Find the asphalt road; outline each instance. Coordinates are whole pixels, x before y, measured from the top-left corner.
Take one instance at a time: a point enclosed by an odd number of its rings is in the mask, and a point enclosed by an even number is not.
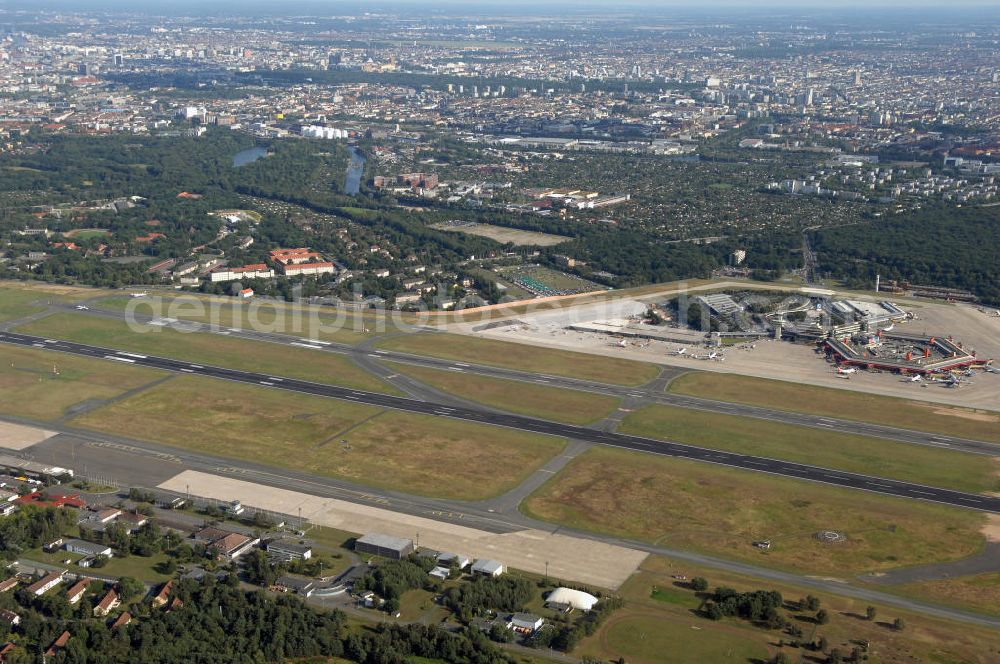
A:
[[[9,332],[0,332],[0,342],[61,352],[181,373],[192,374],[354,402],[403,411],[450,418],[579,440],[628,450],[687,459],[887,495],[928,501],[1000,514],[1000,498],[962,492],[763,457],[745,455],[604,431],[482,409],[455,406],[316,383],[295,379],[194,363]]]
[[[652,391],[642,387],[631,387],[456,361],[381,349],[374,349],[342,343],[312,340],[288,334],[221,327],[190,321],[170,321],[169,326],[179,329],[211,333],[326,352],[349,355],[377,374],[383,373],[374,369],[379,360],[525,382],[545,386],[591,392],[621,398],[641,398],[648,402],[715,413],[733,415],[848,434],[853,434],[990,456],[1000,456],[1000,444],[839,418],[823,417],[762,407],[667,393],[660,390]],[[418,383],[396,385],[417,398],[444,401],[444,396],[428,394]],[[92,307],[85,314],[120,320],[125,320],[125,312]],[[50,308],[78,312],[74,305],[51,303]],[[136,313],[132,315],[139,323],[150,323],[158,319]]]

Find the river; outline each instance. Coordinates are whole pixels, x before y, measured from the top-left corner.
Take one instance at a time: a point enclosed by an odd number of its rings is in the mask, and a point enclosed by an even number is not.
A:
[[[362,153],[355,147],[351,147],[351,160],[346,173],[344,188],[345,193],[351,195],[358,194],[360,190],[360,183],[364,170],[366,159]]]
[[[238,168],[254,162],[267,155],[267,149],[263,147],[253,147],[238,152],[233,158],[233,167]]]

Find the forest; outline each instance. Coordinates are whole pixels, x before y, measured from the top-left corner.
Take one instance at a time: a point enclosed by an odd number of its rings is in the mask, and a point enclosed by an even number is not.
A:
[[[14,604],[12,595],[1,596],[3,608],[14,608],[21,618],[19,625],[2,636],[18,645],[4,660],[9,664],[110,664],[174,664],[180,662],[216,664],[280,662],[307,657],[339,657],[363,664],[399,664],[413,657],[429,657],[452,664],[506,664],[513,661],[479,631],[465,630],[455,633],[423,625],[348,626],[345,615],[339,611],[317,611],[295,597],[242,590],[235,574],[217,582],[210,574],[204,581],[182,580],[175,584],[173,595],[177,600],[169,611],[151,609],[148,604],[137,600],[128,606],[134,618],[130,624],[112,629],[105,620],[86,617],[83,608],[71,617],[47,615],[44,602],[35,602],[28,606]],[[43,658],[41,653],[64,631],[70,631],[70,640],[53,656]]]
[[[871,289],[877,275],[881,275],[884,284],[886,279],[906,280],[914,284],[942,286],[968,290],[976,294],[986,303],[1000,304],[1000,261],[997,256],[1000,245],[1000,206],[957,207],[942,204],[928,207],[918,211],[879,219],[869,224],[822,229],[813,233],[813,248],[817,252],[821,271],[843,279],[849,287]]]

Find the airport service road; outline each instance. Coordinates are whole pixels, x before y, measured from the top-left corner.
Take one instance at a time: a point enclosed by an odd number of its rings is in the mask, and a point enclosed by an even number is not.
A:
[[[449,406],[407,398],[368,392],[266,374],[198,364],[172,359],[114,350],[90,345],[0,331],[0,342],[61,352],[170,371],[204,376],[348,401],[408,412],[445,417],[573,439],[634,451],[676,457],[899,497],[917,499],[1000,514],[1000,498],[961,492],[762,457],[743,455],[665,441],[602,431],[527,417],[471,408]]]
[[[99,434],[63,425],[44,424],[59,433],[31,449],[36,458],[73,458],[101,469],[128,486],[153,488],[187,468],[318,496],[339,499],[499,534],[534,528],[546,532],[552,531],[554,525],[529,519],[514,508],[510,510],[492,509],[494,502],[473,503],[427,499],[359,485],[329,477],[319,477],[282,469],[279,473],[272,468],[243,460],[234,461],[118,436]],[[900,607],[938,617],[1000,629],[1000,618],[993,617],[911,599],[834,580],[796,574],[698,553],[567,528],[560,526],[555,531],[567,536],[622,546],[695,564],[851,597],[874,603]],[[41,423],[4,416],[0,420],[37,425]]]
[[[377,362],[386,361],[531,383],[538,385],[591,392],[621,398],[636,398],[648,402],[714,413],[733,415],[850,434],[881,438],[898,442],[936,447],[962,452],[1000,457],[1000,444],[839,418],[832,418],[696,397],[672,394],[658,390],[652,391],[644,387],[629,387],[443,359],[347,344],[313,340],[286,334],[220,327],[191,321],[170,321],[169,325],[178,329],[197,331],[341,354],[351,355],[370,371]],[[85,314],[120,320],[126,319],[124,312],[91,307]],[[405,390],[423,399],[441,401],[440,394],[412,385]],[[167,325],[163,320],[135,313],[136,322]],[[78,312],[74,305],[51,304],[50,308]]]

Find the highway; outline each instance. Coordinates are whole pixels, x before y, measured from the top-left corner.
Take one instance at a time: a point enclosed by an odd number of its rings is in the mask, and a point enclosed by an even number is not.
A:
[[[359,403],[402,411],[439,416],[584,441],[628,450],[693,460],[898,497],[922,500],[1000,514],[1000,498],[968,493],[768,458],[734,453],[598,430],[476,408],[454,406],[258,373],[109,349],[91,345],[0,331],[0,342],[55,351],[169,371],[203,376]]]
[[[648,402],[708,412],[760,419],[780,423],[877,438],[989,456],[1000,456],[1000,444],[847,419],[827,417],[779,410],[763,407],[668,393],[661,389],[653,391],[646,388],[624,386],[437,358],[389,350],[375,349],[343,343],[313,340],[288,334],[222,327],[191,321],[171,321],[167,325],[176,329],[218,334],[261,342],[274,343],[318,351],[349,355],[372,371],[374,362],[387,361],[429,368],[467,373],[546,386],[590,392],[620,398],[640,398]],[[90,307],[85,314],[120,320],[126,320],[126,312],[94,307]],[[131,314],[137,323],[164,325],[164,320],[136,313]],[[74,305],[52,303],[49,307],[79,313]]]

